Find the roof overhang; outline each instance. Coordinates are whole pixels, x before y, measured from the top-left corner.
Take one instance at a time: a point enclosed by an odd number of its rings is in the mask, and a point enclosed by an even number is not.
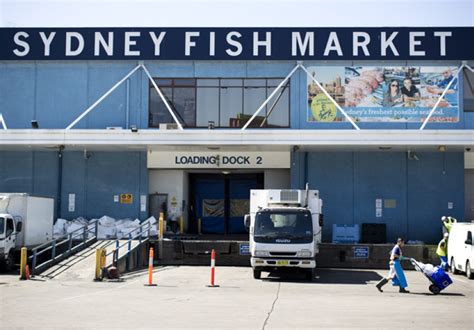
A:
[[[172,130],[144,129],[134,132],[124,129],[114,130],[74,129],[70,130],[38,129],[9,129],[0,131],[0,150],[16,150],[54,148],[61,146],[69,150],[79,150],[84,148],[102,150],[171,150],[178,148],[204,147],[245,148],[268,150],[289,150],[296,147],[300,150],[355,150],[400,150],[437,151],[439,146],[446,146],[447,151],[462,151],[466,148],[474,148],[474,130],[359,130],[302,130],[280,129],[249,129],[245,130],[223,129],[206,130],[198,129]]]

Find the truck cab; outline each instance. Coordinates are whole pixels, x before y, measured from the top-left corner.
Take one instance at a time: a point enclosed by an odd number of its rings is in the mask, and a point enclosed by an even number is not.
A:
[[[21,230],[21,222],[19,221],[17,222],[12,215],[8,214],[0,214],[0,262],[7,271],[11,271],[13,269],[15,257],[15,249],[17,237],[18,232]]]
[[[312,280],[315,274],[316,262],[316,255],[319,251],[318,245],[321,241],[322,221],[322,216],[321,212],[322,202],[319,198],[319,192],[315,190],[251,190],[250,213],[245,219],[246,224],[249,228],[249,241],[252,265],[254,278],[259,279],[262,271],[272,271],[284,268],[298,269],[305,271],[307,280]]]

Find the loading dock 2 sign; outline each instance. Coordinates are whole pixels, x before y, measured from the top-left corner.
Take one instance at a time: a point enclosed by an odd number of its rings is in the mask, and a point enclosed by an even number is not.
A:
[[[123,204],[132,204],[133,202],[133,194],[127,193],[125,193],[120,195],[120,203]]]
[[[257,152],[253,151],[243,152],[196,152],[192,151],[188,152],[173,152],[149,151],[148,156],[148,168],[238,168],[290,168],[290,152]]]

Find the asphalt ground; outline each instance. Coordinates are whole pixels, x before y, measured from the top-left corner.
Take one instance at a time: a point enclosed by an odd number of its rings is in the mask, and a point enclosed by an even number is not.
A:
[[[382,294],[376,290],[375,284],[388,270],[319,269],[315,280],[309,284],[300,274],[284,274],[280,277],[267,277],[268,273],[262,273],[262,280],[253,280],[251,268],[241,267],[216,267],[216,283],[219,287],[207,287],[210,281],[210,267],[181,266],[154,268],[155,287],[144,286],[148,278],[146,270],[127,275],[119,282],[98,282],[75,277],[64,277],[52,279],[37,277],[33,280],[20,281],[17,274],[0,274],[0,328],[182,328],[221,329],[334,328],[415,328],[474,329],[474,280],[468,280],[464,275],[450,275],[455,282],[436,296],[428,291],[429,282],[421,272],[406,271],[410,294],[398,293],[398,288],[386,285]]]

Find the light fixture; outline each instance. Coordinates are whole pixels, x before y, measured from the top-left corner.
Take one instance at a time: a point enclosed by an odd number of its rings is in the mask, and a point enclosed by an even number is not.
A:
[[[214,129],[215,127],[215,122],[213,121],[208,121],[208,129]]]
[[[231,173],[228,171],[222,171],[222,174],[227,175]]]
[[[135,132],[134,133],[138,132],[138,129],[136,125],[131,125],[130,128],[131,132]]]
[[[442,145],[438,146],[438,151],[441,152],[445,152],[446,150],[446,146]]]
[[[38,122],[36,120],[32,120],[31,123],[31,127],[34,129],[38,129],[39,127]]]

